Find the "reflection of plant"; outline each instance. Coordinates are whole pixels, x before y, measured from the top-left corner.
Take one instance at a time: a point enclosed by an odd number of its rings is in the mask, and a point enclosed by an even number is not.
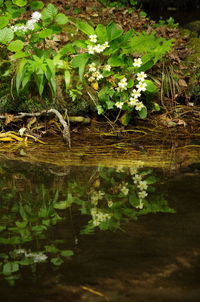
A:
[[[13,284],[15,280],[20,277],[20,270],[22,267],[29,266],[34,272],[38,263],[50,261],[54,266],[59,266],[64,262],[63,258],[73,255],[72,250],[64,250],[59,248],[56,243],[52,242],[48,244],[46,233],[50,227],[62,220],[54,208],[54,205],[57,201],[58,196],[57,191],[53,200],[50,198],[49,193],[43,186],[39,186],[37,191],[35,193],[40,202],[39,206],[36,199],[34,204],[30,201],[23,201],[15,203],[9,210],[7,203],[2,203],[0,211],[2,222],[0,228],[0,243],[8,247],[7,249],[0,254],[0,275],[3,275],[6,280]],[[27,192],[23,192],[25,197],[30,199],[30,192],[28,197]],[[11,194],[9,198],[14,198]],[[14,193],[15,198],[18,196]]]
[[[102,230],[115,229],[120,228],[121,222],[127,219],[137,219],[138,215],[143,215],[148,213],[165,212],[172,212],[174,211],[167,206],[167,202],[162,195],[156,192],[154,185],[157,181],[156,177],[152,174],[153,172],[151,169],[145,170],[138,165],[134,168],[127,169],[122,167],[115,168],[99,168],[97,173],[98,177],[93,185],[90,182],[88,187],[82,187],[77,183],[69,183],[70,192],[66,200],[55,204],[55,207],[59,209],[63,209],[68,207],[75,203],[81,206],[81,213],[86,214],[91,216],[91,219],[81,233],[88,233],[93,231],[96,226]]]

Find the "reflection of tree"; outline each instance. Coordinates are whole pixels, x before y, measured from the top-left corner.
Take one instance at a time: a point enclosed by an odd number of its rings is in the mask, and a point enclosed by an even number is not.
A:
[[[45,175],[37,181],[29,175],[35,174],[31,171],[24,173],[12,173],[5,168],[0,171],[2,175],[0,183],[2,189],[0,209],[0,243],[3,247],[0,254],[0,272],[11,284],[16,279],[20,277],[20,272],[21,268],[28,266],[34,271],[39,262],[48,262],[56,266],[61,265],[67,257],[71,256],[74,252],[62,248],[63,240],[49,240],[47,231],[52,228],[60,221],[64,221],[65,211],[68,208],[74,208],[80,210],[81,214],[90,216],[88,223],[81,232],[87,234],[93,231],[97,227],[102,230],[115,230],[121,228],[121,222],[131,219],[136,219],[140,215],[159,212],[174,212],[167,206],[167,202],[164,198],[163,195],[155,191],[154,183],[158,182],[151,169],[143,169],[140,164],[135,167],[130,169],[121,167],[116,168],[96,168],[84,170],[84,174],[88,176],[84,181],[79,168],[75,174],[71,174],[69,178],[71,180],[66,182],[66,173],[61,175],[62,181],[57,182],[58,173],[49,176]]]

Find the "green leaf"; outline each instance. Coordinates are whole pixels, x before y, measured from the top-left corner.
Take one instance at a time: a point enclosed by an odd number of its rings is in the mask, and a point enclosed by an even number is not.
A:
[[[0,43],[5,44],[9,43],[14,38],[14,34],[12,30],[10,28],[4,27],[6,28],[0,29]]]
[[[51,263],[52,263],[56,266],[60,266],[64,261],[59,257],[56,257],[51,259]]]
[[[6,229],[6,227],[4,226],[0,226],[0,232]]]
[[[146,88],[146,92],[153,93],[154,95],[157,91],[157,88],[155,84],[150,80],[145,80],[146,85],[147,84]]]
[[[24,46],[24,43],[20,40],[14,40],[16,41],[12,41],[7,47],[7,49],[13,52],[18,52],[22,50]]]
[[[111,56],[108,60],[108,64],[114,67],[121,66],[125,65],[124,64],[124,62],[123,58],[120,57],[116,55]]]
[[[16,88],[18,95],[19,93],[20,88],[22,81],[22,80],[26,71],[26,67],[27,61],[26,59],[22,59],[19,64],[17,68],[16,79]]]
[[[98,25],[95,30],[97,36],[100,43],[102,43],[108,40],[107,31],[105,26],[101,24],[98,24]]]
[[[80,80],[82,80],[84,72],[85,67],[90,57],[91,56],[87,53],[83,53],[81,54],[80,54],[74,57],[74,58],[71,63],[73,68],[79,68],[79,74]]]
[[[64,74],[64,76],[66,91],[68,89],[70,85],[71,77],[70,71],[66,70]]]
[[[132,112],[127,112],[125,113],[121,116],[120,121],[122,124],[122,125],[127,126],[129,123],[132,116]]]
[[[153,109],[156,111],[160,111],[160,105],[158,103],[154,102],[153,103]]]
[[[62,250],[60,253],[61,256],[66,257],[73,256],[74,254],[75,253],[71,250]]]
[[[55,22],[60,25],[63,25],[67,23],[68,22],[68,18],[65,14],[61,13],[59,13],[55,18]]]
[[[58,11],[58,9],[52,4],[48,4],[48,5],[44,10],[43,8],[42,15],[42,20],[44,20],[48,19],[53,20],[56,15],[57,15]]]
[[[95,35],[95,31],[93,27],[86,22],[84,21],[77,21],[76,24],[79,29],[80,30],[84,33],[88,35],[88,36],[91,35]]]
[[[141,119],[145,119],[147,116],[147,109],[145,105],[140,111],[138,111],[139,116]]]
[[[39,32],[39,37],[42,38],[46,38],[52,35],[52,31],[53,33],[52,29],[48,28],[49,29],[45,29]]]
[[[18,271],[19,269],[19,264],[15,262],[7,262],[7,263],[3,265],[3,274],[5,275],[9,275],[13,273]]]
[[[43,8],[44,7],[44,3],[41,1],[32,1],[30,4],[31,9],[34,10],[38,10]]]
[[[122,29],[118,29],[120,28],[114,23],[112,23],[107,26],[107,31],[108,41],[110,42],[115,39],[116,39],[122,35],[123,31]]]
[[[20,7],[22,7],[26,5],[27,4],[27,0],[12,0],[13,3]]]
[[[0,16],[0,29],[1,29],[5,27],[9,24],[9,18],[4,16]]]
[[[45,247],[45,251],[48,253],[56,253],[60,250],[58,249],[53,245],[46,245]]]
[[[134,208],[138,203],[138,198],[135,192],[136,191],[132,191],[130,195],[129,193],[128,200],[129,198],[129,202]]]

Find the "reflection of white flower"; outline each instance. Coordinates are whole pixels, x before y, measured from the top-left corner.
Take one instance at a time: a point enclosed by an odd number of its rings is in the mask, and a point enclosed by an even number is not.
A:
[[[146,190],[147,190],[148,186],[146,181],[140,181],[137,186],[141,191]]]
[[[108,207],[112,207],[113,205],[113,203],[110,199],[108,202]]]
[[[142,65],[142,61],[141,58],[135,58],[133,64],[134,67],[140,67]]]
[[[128,183],[124,183],[120,190],[125,196],[127,196],[129,191],[128,186],[127,188]]]
[[[140,191],[142,192],[138,192],[138,195],[140,199],[143,199],[149,194],[145,191]]]
[[[112,216],[112,214],[106,213],[105,213],[101,210],[95,207],[91,209],[92,220],[93,220],[92,222],[94,226],[98,226],[103,222],[110,220]]]
[[[138,170],[137,167],[133,167],[135,168],[129,168],[130,174],[132,175],[137,174]]]
[[[34,262],[34,263],[38,263],[46,261],[47,257],[48,258],[45,254],[41,253],[27,253],[24,255],[28,258],[32,258]]]
[[[142,180],[142,176],[138,174],[135,174],[133,177],[134,183],[136,184]]]
[[[124,169],[122,165],[118,165],[120,166],[117,166],[116,171],[117,173],[124,172]]]
[[[90,35],[89,37],[90,41],[96,43],[97,41],[97,35]]]
[[[139,82],[143,82],[147,76],[148,75],[143,72],[141,72],[137,74],[137,79]]]

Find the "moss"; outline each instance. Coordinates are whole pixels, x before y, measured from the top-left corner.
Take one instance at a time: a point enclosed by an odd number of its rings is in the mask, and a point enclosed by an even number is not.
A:
[[[197,33],[199,36],[200,32],[200,20],[196,20],[196,21],[191,22],[186,25],[186,28],[193,32]]]

